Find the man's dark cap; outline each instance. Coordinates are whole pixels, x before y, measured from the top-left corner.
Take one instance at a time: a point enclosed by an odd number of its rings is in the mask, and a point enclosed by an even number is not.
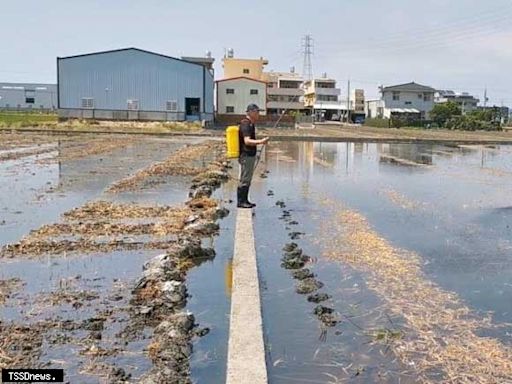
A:
[[[249,104],[247,107],[247,108],[246,112],[259,111],[264,111],[264,109],[260,109],[256,104]]]

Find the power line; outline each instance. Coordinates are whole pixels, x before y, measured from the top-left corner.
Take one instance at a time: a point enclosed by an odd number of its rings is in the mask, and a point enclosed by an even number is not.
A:
[[[475,30],[475,26],[491,26],[498,22],[505,21],[510,22],[512,7],[507,7],[491,14],[481,14],[474,16],[467,20],[462,19],[455,22],[442,25],[433,29],[416,29],[403,30],[394,34],[385,36],[379,39],[370,38],[370,42],[374,45],[378,46],[390,44],[400,44],[404,42],[409,42],[413,39],[418,40],[418,39],[429,40],[436,37],[444,37],[450,34],[470,31]],[[340,44],[338,42],[324,42],[327,46]],[[358,43],[354,47],[360,46]]]
[[[338,52],[337,55],[341,55],[349,50],[352,56],[342,55],[347,58],[354,57],[354,54],[360,54],[369,53],[373,54],[378,53],[391,53],[403,51],[422,49],[436,49],[443,47],[452,46],[465,41],[479,38],[495,34],[503,31],[506,29],[499,29],[499,27],[503,27],[510,28],[510,20],[505,20],[500,24],[495,24],[489,28],[489,26],[482,26],[471,31],[461,31],[455,34],[447,35],[432,40],[414,41],[405,41],[400,44],[392,44],[373,47],[355,47],[339,46],[343,51]],[[326,57],[326,53],[320,53],[317,57]]]
[[[382,40],[379,44],[373,43],[362,47],[360,43],[356,44],[348,45],[340,40],[340,49],[354,53],[362,53],[366,52],[373,53],[380,51],[395,51],[412,49],[417,48],[423,48],[436,47],[440,45],[451,45],[455,42],[479,37],[508,30],[510,30],[512,13],[495,20],[490,24],[474,25],[468,28],[460,28],[456,30],[444,32],[442,34],[432,35],[425,34],[422,38],[415,39],[413,40],[409,37],[394,41],[390,41]],[[333,52],[331,47],[328,52]],[[320,57],[324,56],[321,53]]]

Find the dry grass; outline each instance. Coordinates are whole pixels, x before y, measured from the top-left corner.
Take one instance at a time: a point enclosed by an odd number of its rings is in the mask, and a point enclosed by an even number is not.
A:
[[[213,218],[219,201],[208,198],[202,198],[189,201],[187,205],[177,206],[156,206],[129,204],[119,204],[103,201],[90,202],[83,206],[64,213],[65,222],[45,225],[33,231],[18,242],[13,244],[9,244],[1,248],[0,257],[12,258],[17,256],[34,257],[46,254],[56,255],[79,252],[84,253],[102,253],[120,250],[155,249],[168,249],[173,247],[178,236],[185,233],[185,219],[194,214],[198,214],[201,219],[209,220]],[[150,220],[150,222],[135,224],[121,221],[129,219],[139,219]],[[141,235],[149,237],[137,242],[131,237]],[[174,239],[164,238],[174,235]],[[62,239],[67,236],[72,239]],[[117,220],[121,222],[112,222]]]
[[[425,203],[421,203],[410,199],[401,193],[391,188],[386,188],[379,192],[386,196],[391,202],[400,207],[407,210],[416,210],[424,208]]]
[[[187,217],[187,212],[183,211],[180,215],[174,218],[176,220],[163,222],[142,224],[130,224],[105,222],[75,223],[71,224],[65,223],[57,223],[44,226],[37,230],[33,231],[30,235],[32,239],[65,236],[75,236],[90,237],[107,236],[130,235],[141,235],[164,236],[178,232],[182,230],[184,226],[183,220]]]
[[[490,317],[477,316],[452,293],[445,291],[425,278],[421,270],[419,257],[395,248],[372,229],[365,218],[357,212],[349,210],[333,201],[325,201],[331,207],[336,207],[336,213],[331,222],[325,221],[323,230],[332,241],[326,247],[326,253],[330,258],[344,261],[357,268],[369,272],[368,286],[382,297],[393,314],[402,317],[405,321],[407,329],[406,336],[394,342],[393,349],[404,364],[415,368],[421,383],[439,382],[432,376],[440,372],[444,375],[442,383],[463,383],[500,384],[512,382],[512,350],[494,338],[477,336],[480,329],[493,327]]]
[[[62,146],[57,156],[49,161],[69,161],[79,159],[110,152],[133,145],[136,139],[127,137],[117,137],[107,136],[96,138],[89,136],[84,140],[77,140],[71,143]]]
[[[364,126],[328,125],[318,126],[313,129],[308,130],[286,129],[259,129],[262,135],[277,136],[298,136],[332,137],[341,139],[368,140],[376,139],[381,140],[433,140],[453,142],[453,141],[473,143],[474,142],[496,142],[494,141],[512,142],[512,132],[501,132],[479,131],[472,132],[435,129],[385,128],[377,128]]]
[[[0,153],[0,161],[13,160],[29,156],[39,155],[57,151],[57,156],[39,161],[43,163],[74,160],[109,152],[132,145],[135,142],[136,138],[128,136],[116,136],[114,140],[112,135],[106,135],[98,137],[90,135],[74,136],[46,136],[28,133],[9,133],[0,131],[0,150],[7,151],[4,153]]]
[[[173,153],[165,160],[140,170],[134,174],[111,185],[106,192],[115,193],[128,191],[132,191],[140,187],[146,181],[152,177],[159,176],[190,176],[197,175],[204,171],[204,167],[196,164],[198,160],[207,158],[212,159],[219,155],[222,151],[224,144],[218,141],[210,141],[199,144],[186,146]]]
[[[63,214],[65,221],[99,221],[103,218],[104,220],[131,219],[168,217],[172,217],[180,213],[181,209],[177,207],[153,205],[155,206],[128,204],[119,204],[101,200],[88,203],[78,208],[73,209]]]

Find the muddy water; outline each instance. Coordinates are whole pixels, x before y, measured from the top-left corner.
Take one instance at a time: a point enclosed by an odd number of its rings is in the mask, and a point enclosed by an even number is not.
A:
[[[225,383],[226,363],[229,335],[229,322],[231,299],[231,263],[233,255],[234,245],[233,235],[236,217],[236,206],[232,203],[224,205],[231,211],[230,215],[219,222],[221,232],[212,241],[212,245],[217,253],[215,258],[190,271],[187,277],[187,283],[188,291],[191,296],[188,302],[187,309],[193,312],[201,326],[210,328],[210,333],[206,336],[196,340],[194,344],[194,352],[191,359],[191,377],[195,383],[207,383],[218,384]],[[223,186],[217,193],[217,197],[225,201],[232,199],[235,193],[236,185],[231,181]]]
[[[101,196],[103,191],[112,183],[133,173],[137,170],[164,159],[176,149],[197,140],[172,140],[142,139],[131,146],[113,151],[114,152],[91,156],[81,159],[58,162],[51,160],[59,155],[59,151],[37,156],[30,156],[15,160],[0,162],[0,245],[17,241],[31,230],[37,228],[43,224],[55,222],[63,212],[81,205],[87,201],[98,198],[111,199],[108,195]],[[124,194],[115,197],[122,201],[153,201],[169,204],[183,201],[187,194],[184,180],[177,178],[174,183],[149,191],[145,194]]]
[[[455,292],[475,313],[494,312],[494,323],[512,322],[512,286],[510,282],[512,267],[512,213],[510,195],[512,184],[512,169],[511,148],[463,147],[420,145],[283,143],[270,146],[265,155],[265,165],[270,172],[266,179],[256,178],[252,191],[253,199],[258,202],[255,225],[261,276],[265,289],[263,295],[263,313],[268,346],[270,378],[273,383],[336,382],[335,378],[358,382],[414,382],[414,370],[399,363],[386,345],[373,343],[368,331],[387,328],[400,329],[401,318],[389,318],[382,299],[365,287],[365,275],[340,262],[331,262],[321,256],[322,239],[321,223],[333,215],[332,208],[320,203],[327,197],[363,214],[375,230],[396,247],[415,252],[420,256],[425,276],[445,290]],[[281,246],[288,242],[290,231],[306,232],[305,236],[297,242],[316,262],[308,266],[325,285],[320,291],[331,294],[334,298],[324,303],[342,314],[340,323],[324,332],[312,311],[315,306],[296,293],[290,273],[280,268]],[[292,216],[299,224],[285,229],[285,223],[279,219],[283,209],[274,205],[277,200],[283,200]],[[491,333],[506,345],[511,345],[510,328],[506,327]],[[275,196],[267,196],[268,190],[272,190]]]
[[[0,309],[1,322],[13,321],[19,324],[33,324],[39,321],[72,321],[77,325],[107,313],[101,334],[102,339],[95,345],[113,355],[100,358],[91,350],[91,334],[82,328],[68,332],[49,332],[43,345],[40,363],[65,370],[66,376],[71,382],[90,383],[102,382],[96,363],[100,362],[123,368],[135,381],[152,366],[146,352],[152,331],[145,329],[145,339],[125,343],[117,334],[127,326],[129,320],[128,307],[134,282],[141,276],[143,262],[163,251],[124,251],[105,254],[74,255],[59,257],[43,257],[36,260],[15,259],[2,262],[0,279],[19,278],[24,284]],[[133,192],[114,195],[103,192],[110,184],[131,174],[137,170],[164,159],[171,153],[186,144],[198,142],[198,140],[165,140],[143,139],[126,148],[77,160],[53,162],[52,158],[58,155],[58,151],[43,155],[26,157],[0,163],[0,177],[3,181],[0,192],[2,213],[0,231],[1,245],[16,241],[33,229],[39,228],[42,224],[58,222],[62,213],[87,202],[98,199],[145,204],[180,204],[186,200],[190,184],[190,177],[168,177],[155,184]],[[232,223],[228,216],[217,239],[205,240],[205,246],[216,247],[218,257],[190,274],[190,310],[196,314],[196,322],[211,329],[209,335],[196,341],[192,364],[192,377],[202,382],[215,378],[215,382],[222,382],[224,378],[229,312],[229,292],[225,286],[224,272],[232,254]],[[216,197],[229,197],[230,193],[222,189],[216,192]]]
[[[495,323],[512,322],[510,274],[512,270],[511,246],[512,204],[509,197],[512,184],[512,164],[509,147],[494,148],[409,145],[283,143],[269,147],[259,168],[271,170],[267,178],[261,178],[257,171],[251,193],[258,206],[255,212],[255,232],[262,290],[263,315],[269,374],[272,383],[323,383],[350,382],[415,383],[414,368],[400,363],[392,353],[392,343],[376,343],[372,333],[381,330],[400,330],[404,320],[388,313],[384,300],[366,286],[367,276],[338,261],[327,260],[322,254],[323,236],[321,225],[334,212],[322,202],[327,198],[342,203],[364,215],[374,229],[394,246],[416,252],[421,258],[424,275],[447,291],[455,292],[474,312],[493,311]],[[107,154],[90,156],[85,159],[55,163],[38,161],[58,154],[51,153],[0,163],[0,245],[13,242],[42,224],[57,222],[63,212],[97,198],[126,202],[173,204],[186,199],[190,179],[178,176],[135,192],[110,195],[103,192],[110,184],[156,161],[162,160],[187,141],[148,140]],[[135,382],[150,366],[146,351],[148,339],[120,345],[116,335],[127,324],[126,310],[133,282],[140,276],[142,263],[159,251],[131,251],[97,255],[8,261],[0,268],[0,280],[18,276],[25,284],[0,310],[0,319],[28,323],[47,318],[82,321],[106,311],[115,312],[105,324],[100,345],[109,351],[118,347],[124,351],[102,359],[107,363],[125,368]],[[195,340],[191,362],[192,380],[198,383],[223,383],[225,375],[230,305],[230,259],[232,255],[235,208],[228,204],[232,214],[220,222],[220,235],[205,243],[216,248],[217,258],[189,271],[186,284],[191,297],[187,305],[201,325],[210,329],[210,334]],[[291,231],[305,232],[296,242],[312,260],[307,266],[324,285],[319,291],[333,297],[322,304],[339,313],[339,322],[333,327],[323,326],[312,312],[316,306],[295,292],[295,283],[290,272],[281,268],[282,246],[290,241]],[[99,378],[86,369],[98,358],[87,353],[87,331],[71,331],[72,341],[58,340],[44,346],[41,361],[64,369],[72,382],[99,383]],[[79,309],[64,301],[52,305],[53,294],[63,291],[72,294],[80,292],[90,295]],[[216,197],[226,200],[234,197],[236,187],[231,181],[216,192]],[[491,334],[510,346],[510,329],[502,328]],[[279,220],[284,210],[289,210],[296,226]],[[286,202],[284,209],[274,204],[279,200]]]

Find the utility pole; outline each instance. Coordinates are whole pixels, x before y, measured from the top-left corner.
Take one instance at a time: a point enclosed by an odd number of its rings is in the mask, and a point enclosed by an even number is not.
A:
[[[347,87],[347,121],[347,125],[350,121],[350,80],[348,80]]]
[[[484,109],[486,108],[487,102],[488,98],[487,100],[487,90],[485,87],[484,92]]]
[[[503,124],[505,123],[505,116],[503,116],[504,106],[504,102],[502,98],[501,102],[500,113],[500,123]]]

